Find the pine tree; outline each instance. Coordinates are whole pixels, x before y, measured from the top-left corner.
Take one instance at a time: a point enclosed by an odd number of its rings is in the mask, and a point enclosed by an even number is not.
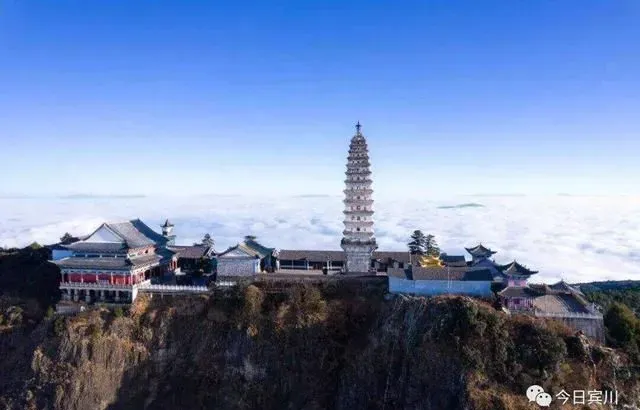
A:
[[[409,250],[412,255],[425,255],[426,251],[425,247],[427,238],[421,230],[415,230],[411,236],[411,240],[408,244]]]
[[[214,241],[211,237],[208,233],[204,235],[202,242],[203,245],[211,247],[212,246],[214,246]]]
[[[78,241],[78,239],[67,232],[60,238],[60,243],[64,245],[73,243],[74,242]]]
[[[425,254],[429,256],[438,257],[439,257],[440,253],[440,249],[435,239],[434,235],[428,234],[430,235],[427,235],[424,241],[424,246]]]

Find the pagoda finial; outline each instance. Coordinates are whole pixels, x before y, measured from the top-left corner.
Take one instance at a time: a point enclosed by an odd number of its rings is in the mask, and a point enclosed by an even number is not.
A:
[[[358,121],[356,125],[356,129],[357,135],[360,135],[361,133],[361,128],[362,126],[359,121]]]

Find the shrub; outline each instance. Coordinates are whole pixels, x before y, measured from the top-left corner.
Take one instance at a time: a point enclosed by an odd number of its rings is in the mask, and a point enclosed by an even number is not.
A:
[[[56,318],[53,324],[53,330],[55,335],[59,337],[64,333],[65,328],[66,324],[65,322],[65,318],[61,316],[57,317],[59,318]]]
[[[120,318],[124,316],[124,313],[123,308],[118,306],[114,310],[114,314],[116,318]]]

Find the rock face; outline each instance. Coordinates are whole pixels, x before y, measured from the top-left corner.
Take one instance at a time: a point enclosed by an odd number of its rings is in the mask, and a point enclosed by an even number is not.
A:
[[[0,339],[0,409],[67,409],[71,410],[132,409],[416,409],[531,409],[524,393],[529,384],[538,384],[554,394],[562,390],[616,388],[623,403],[636,403],[640,397],[639,374],[615,351],[590,344],[586,338],[572,335],[555,323],[508,317],[477,301],[462,297],[416,298],[399,297],[388,300],[379,295],[346,294],[339,289],[295,288],[286,296],[267,293],[252,285],[233,294],[147,300],[143,298],[122,316],[106,310],[86,312],[75,317],[47,319],[33,329],[3,333]]]

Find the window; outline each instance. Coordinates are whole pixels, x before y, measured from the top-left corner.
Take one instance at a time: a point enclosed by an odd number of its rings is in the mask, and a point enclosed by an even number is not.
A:
[[[357,220],[360,220],[361,219],[359,215],[357,218]]]
[[[357,231],[360,231],[360,228],[358,226]]]

